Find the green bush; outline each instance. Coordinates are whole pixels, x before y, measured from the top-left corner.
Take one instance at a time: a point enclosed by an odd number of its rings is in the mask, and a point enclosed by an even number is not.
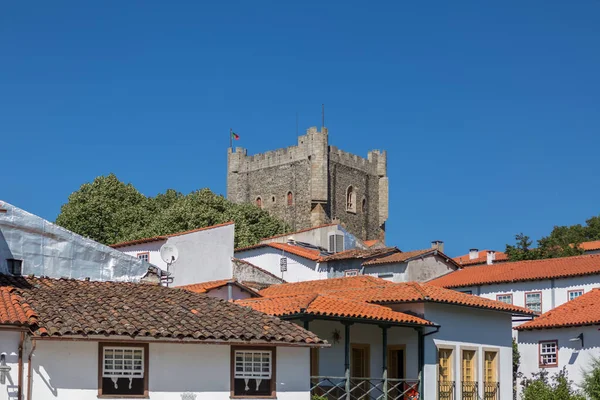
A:
[[[549,378],[549,373],[544,369],[537,373],[535,373],[531,379],[525,379],[522,383],[523,387],[522,396],[522,400],[586,400],[585,397],[573,388],[573,382],[568,380],[566,369],[564,367],[561,371]]]
[[[582,391],[592,400],[600,400],[600,359],[594,358],[591,363],[590,368],[584,371],[583,376],[583,381],[581,385]]]
[[[327,400],[327,398],[323,396],[318,395],[314,394],[316,395],[312,395],[311,400]]]

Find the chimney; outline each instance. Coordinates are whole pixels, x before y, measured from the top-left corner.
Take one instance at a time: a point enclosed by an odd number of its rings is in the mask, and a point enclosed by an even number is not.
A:
[[[475,248],[473,248],[469,250],[469,259],[472,260],[478,258],[479,252],[479,250]]]
[[[488,250],[487,253],[487,264],[490,265],[494,262],[496,257],[495,256],[495,251],[493,250]]]
[[[431,248],[433,249],[437,249],[438,251],[443,253],[444,251],[444,242],[440,240],[435,240],[431,242]]]

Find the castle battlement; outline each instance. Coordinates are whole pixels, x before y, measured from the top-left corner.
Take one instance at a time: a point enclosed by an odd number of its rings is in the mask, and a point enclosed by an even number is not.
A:
[[[370,174],[382,176],[386,176],[386,151],[381,152],[377,150],[368,151],[367,159],[354,154],[341,150],[334,146],[329,146],[329,156],[330,162],[335,162]]]

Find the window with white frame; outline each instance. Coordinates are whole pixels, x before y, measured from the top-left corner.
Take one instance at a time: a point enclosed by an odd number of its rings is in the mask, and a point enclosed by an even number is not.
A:
[[[332,253],[336,253],[339,252],[344,251],[344,235],[335,233],[331,233],[328,235],[329,241],[329,247],[328,251]]]
[[[358,276],[359,272],[357,269],[353,269],[349,270],[346,270],[344,274],[345,277],[351,277]]]
[[[235,396],[274,396],[275,392],[274,366],[275,362],[274,351],[265,349],[233,349],[234,354],[233,358],[234,362],[233,391]]]
[[[102,385],[100,389],[101,395],[108,396],[122,395],[133,396],[143,396],[147,394],[147,378],[146,374],[147,356],[147,346],[125,346],[105,344],[101,344],[102,367],[101,370]]]
[[[533,311],[541,312],[542,310],[541,296],[542,296],[541,292],[533,292],[529,293],[526,293],[525,296],[525,307]]]
[[[579,297],[584,294],[584,291],[582,290],[573,290],[568,292],[568,299],[569,301],[573,300],[578,297]]]
[[[509,304],[513,304],[513,298],[512,294],[502,294],[496,296],[496,300],[502,302]]]
[[[550,367],[558,365],[558,342],[554,340],[555,341],[543,341],[539,342],[539,367]]]
[[[149,252],[142,252],[137,254],[137,258],[147,262],[149,262]]]

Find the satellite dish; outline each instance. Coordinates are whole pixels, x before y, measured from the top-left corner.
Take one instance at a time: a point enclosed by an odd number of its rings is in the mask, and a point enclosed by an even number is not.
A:
[[[172,244],[165,244],[161,246],[160,250],[160,254],[162,259],[165,263],[170,264],[174,263],[178,258],[178,250],[176,246]]]

